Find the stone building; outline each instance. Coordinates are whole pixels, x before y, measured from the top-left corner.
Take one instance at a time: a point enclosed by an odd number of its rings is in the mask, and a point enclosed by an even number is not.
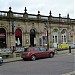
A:
[[[53,47],[57,47],[57,44],[62,43],[75,43],[75,19],[71,19],[69,16],[69,15],[68,13],[66,18],[60,16],[62,15],[60,13],[58,17],[56,17],[52,16],[52,14],[50,10],[49,16],[45,16],[40,14],[40,12],[39,10],[37,15],[33,14],[28,14],[26,7],[25,8],[24,13],[20,13],[14,12],[11,10],[11,7],[9,7],[9,11],[0,11],[0,48],[2,48],[7,47],[7,48],[11,47],[15,46],[13,47],[17,47],[22,46],[20,47],[29,46],[42,46]]]

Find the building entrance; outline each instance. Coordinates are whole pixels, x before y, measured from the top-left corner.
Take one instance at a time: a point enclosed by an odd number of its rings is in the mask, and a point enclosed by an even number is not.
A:
[[[2,48],[6,47],[6,32],[4,28],[0,28],[0,48]]]
[[[22,46],[22,33],[21,29],[17,28],[19,29],[16,29],[15,34],[16,46],[16,47],[21,46]]]
[[[34,46],[32,47],[36,46],[35,40],[36,36],[36,34],[35,29],[31,29],[30,32],[30,46]]]

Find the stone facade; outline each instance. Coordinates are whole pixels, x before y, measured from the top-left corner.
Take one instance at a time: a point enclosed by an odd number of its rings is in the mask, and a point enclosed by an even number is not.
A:
[[[9,7],[9,11],[0,11],[0,47],[9,47],[16,46],[14,47],[19,46],[23,46],[21,47],[33,45],[33,46],[37,45],[36,46],[42,45],[46,46],[48,45],[50,47],[55,47],[58,45],[56,44],[63,43],[75,43],[75,19],[73,19],[69,18],[69,13],[66,18],[61,17],[61,14],[59,14],[59,17],[53,17],[51,13],[51,12],[50,10],[50,15],[48,16],[40,15],[40,11],[39,10],[37,15],[33,14],[29,14],[28,15],[27,10],[25,6],[25,11],[24,13],[20,13],[14,12],[11,10],[11,7]]]

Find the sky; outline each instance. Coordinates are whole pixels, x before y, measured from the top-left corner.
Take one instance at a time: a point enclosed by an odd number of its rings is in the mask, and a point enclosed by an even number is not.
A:
[[[13,12],[25,13],[24,12],[25,6],[27,9],[28,14],[38,14],[38,11],[40,11],[40,14],[43,15],[48,16],[51,9],[52,15],[53,16],[58,17],[59,16],[59,12],[60,13],[62,17],[66,17],[69,12],[69,14],[70,18],[74,19],[75,17],[75,13],[74,15],[75,11],[74,9],[75,5],[75,0],[0,0],[0,11],[8,11],[10,6],[11,6]]]

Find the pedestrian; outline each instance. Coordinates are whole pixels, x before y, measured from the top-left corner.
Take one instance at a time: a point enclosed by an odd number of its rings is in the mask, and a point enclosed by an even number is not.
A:
[[[15,47],[13,45],[12,53],[14,53],[15,49]]]
[[[69,53],[71,53],[71,46],[69,46]]]

